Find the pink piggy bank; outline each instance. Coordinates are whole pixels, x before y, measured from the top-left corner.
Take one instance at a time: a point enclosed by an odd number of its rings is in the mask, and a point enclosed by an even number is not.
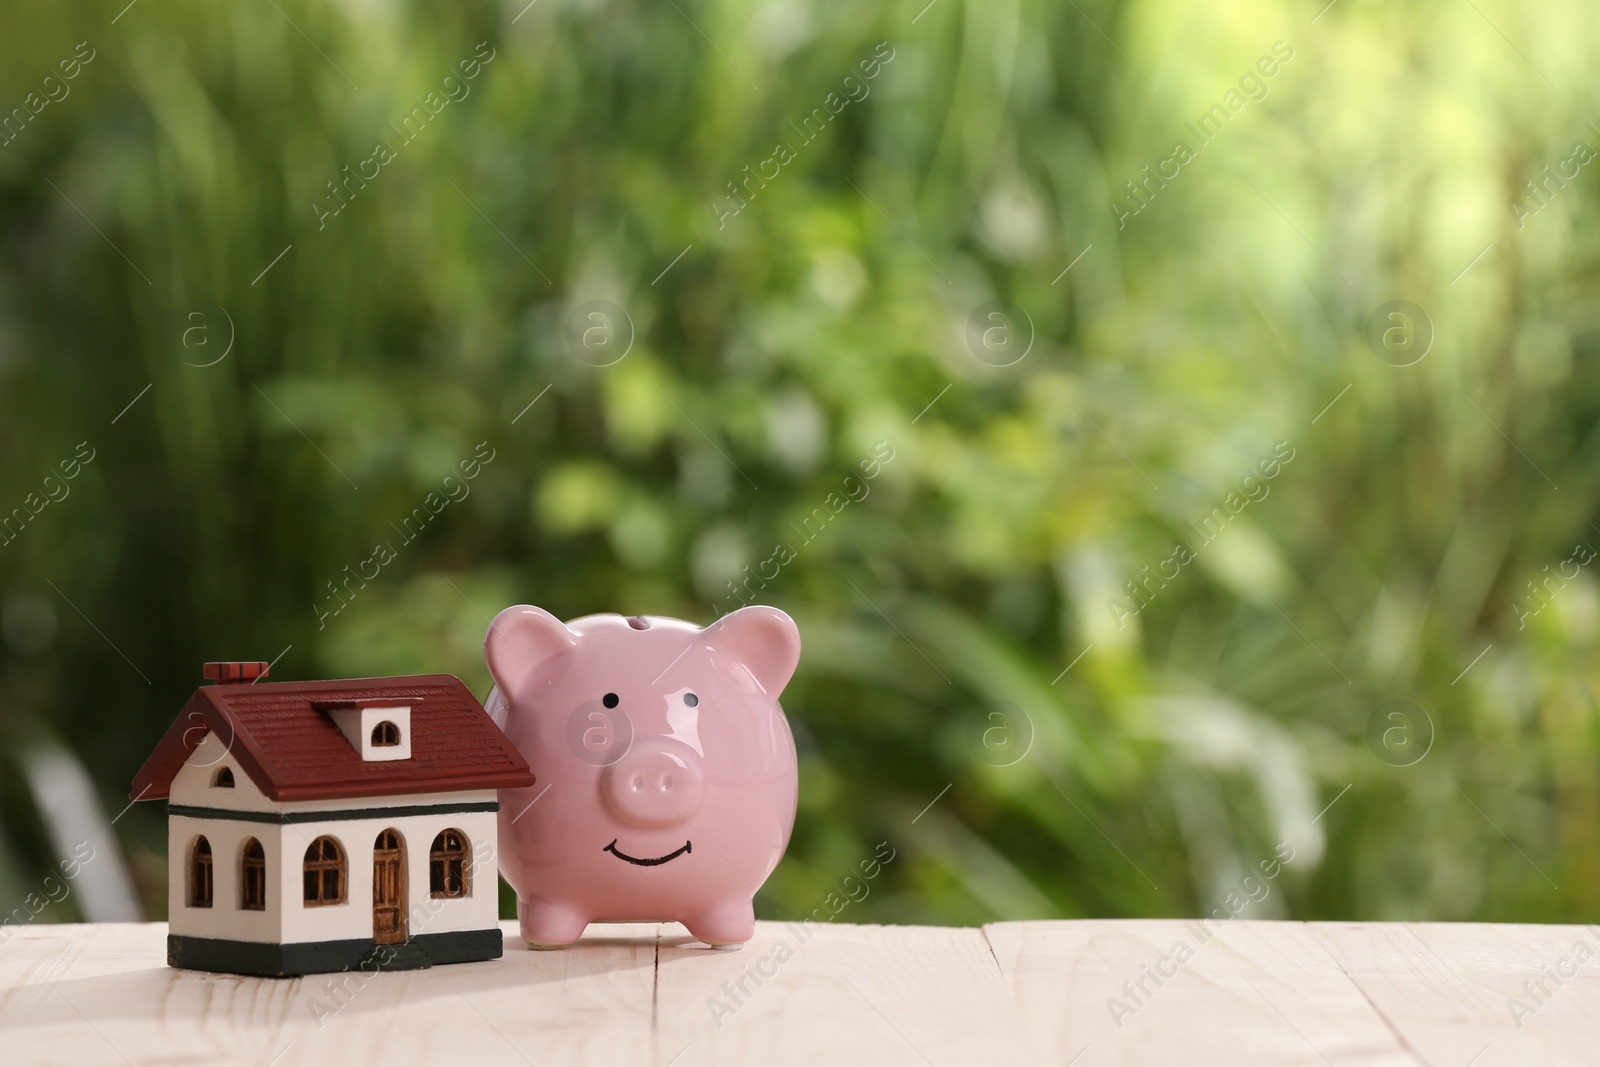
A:
[[[749,605],[702,629],[681,619],[595,614],[565,624],[539,607],[521,605],[500,612],[485,635],[485,656],[495,684],[486,709],[528,762],[537,779],[533,787],[501,790],[499,816],[500,870],[517,893],[522,937],[535,948],[574,943],[590,922],[679,921],[698,939],[715,946],[743,944],[754,935],[753,896],[779,862],[787,846],[797,806],[797,766],[793,737],[777,700],[799,662],[800,636],[794,621],[777,608]]]

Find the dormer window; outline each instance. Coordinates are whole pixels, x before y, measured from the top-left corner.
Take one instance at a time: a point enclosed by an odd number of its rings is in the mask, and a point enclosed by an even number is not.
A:
[[[313,702],[313,707],[327,715],[364,762],[376,762],[406,760],[411,758],[410,706],[382,700],[331,700]]]
[[[212,781],[213,787],[220,788],[235,788],[235,781],[233,773],[229,767],[222,767],[215,774]]]

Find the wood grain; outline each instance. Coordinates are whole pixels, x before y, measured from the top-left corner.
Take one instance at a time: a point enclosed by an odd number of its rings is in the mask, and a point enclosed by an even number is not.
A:
[[[671,926],[664,927],[658,986],[659,1062],[679,1067],[710,1065],[864,1063],[921,1067],[994,1062],[1019,1065],[1042,1062],[1032,1048],[981,930],[966,928],[758,924],[757,938],[740,951],[710,951]]]
[[[1396,924],[1316,924],[1313,932],[1422,1062],[1453,1067],[1508,1067],[1512,1065],[1596,1064],[1600,1057],[1600,931],[1592,927],[1426,923]]]
[[[729,1064],[883,1063],[927,1067],[975,1063],[1013,1065],[1211,1064],[1325,1067],[1497,1067],[1600,1062],[1593,1020],[1600,1015],[1600,928],[1429,924],[1312,924],[1231,920],[1206,929],[1180,920],[999,923],[980,929],[759,923],[755,940],[740,950],[714,950],[695,942],[677,924],[594,927],[574,948],[545,952],[528,951],[508,922],[503,960],[396,973],[272,981],[166,968],[164,924],[28,925],[0,946],[0,1064],[11,1065],[249,1065],[253,1067],[409,1067],[579,1064],[678,1067]]]
[[[378,1062],[395,1067],[448,1064],[501,1065],[650,1062],[656,935],[655,925],[594,928],[577,950],[531,952],[508,922],[502,960],[375,975],[324,975],[295,979],[255,979],[171,969],[165,965],[165,925],[112,924],[26,927],[0,950],[0,1062],[7,1064],[135,1065],[216,1064],[291,1067],[351,1067]]]
[[[1180,920],[1106,921],[997,923],[983,928],[1034,1040],[1046,1048],[1052,1062],[1087,1067],[1114,1064],[1208,1064],[1324,1067],[1328,1064],[1409,1067],[1419,1064],[1303,923],[1231,921],[1206,929]],[[1175,948],[1185,944],[1193,956]]]

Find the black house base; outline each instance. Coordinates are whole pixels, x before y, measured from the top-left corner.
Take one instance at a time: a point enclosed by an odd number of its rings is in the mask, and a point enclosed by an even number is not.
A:
[[[307,943],[275,944],[168,934],[168,964],[173,967],[265,977],[288,977],[350,970],[375,971],[422,969],[433,965],[481,961],[499,958],[503,953],[503,933],[498,929],[416,935],[405,943],[380,945],[370,938]]]

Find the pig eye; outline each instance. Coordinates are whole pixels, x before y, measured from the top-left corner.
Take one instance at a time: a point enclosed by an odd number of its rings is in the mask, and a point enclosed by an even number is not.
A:
[[[695,707],[699,704],[699,699],[696,694],[691,692],[685,694],[683,698],[684,703],[689,707]]]
[[[606,693],[602,702],[605,707],[609,709],[617,707],[619,700],[618,696],[614,693]]]

